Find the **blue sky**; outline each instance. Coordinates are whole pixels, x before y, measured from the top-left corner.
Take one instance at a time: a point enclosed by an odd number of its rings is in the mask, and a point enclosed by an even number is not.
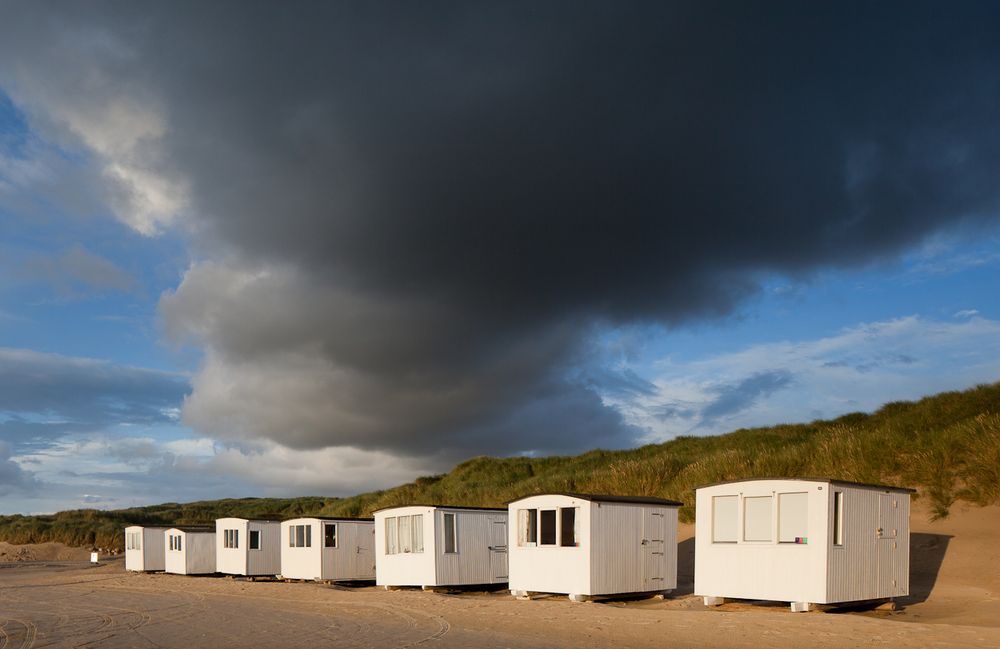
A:
[[[326,41],[366,48],[365,30],[384,23],[377,11],[327,38],[312,34],[317,60],[300,60],[293,28],[268,53],[255,46],[251,17],[224,40],[194,12],[89,15],[78,29],[45,22],[51,33],[8,32],[0,51],[0,514],[256,495],[352,494],[439,472],[471,454],[568,453],[874,410],[883,403],[1000,380],[1000,234],[995,125],[978,123],[978,106],[996,106],[975,79],[928,71],[927,87],[965,93],[968,114],[938,131],[935,103],[898,91],[909,120],[881,116],[879,79],[854,81],[821,51],[814,63],[860,98],[833,121],[823,107],[793,123],[781,116],[786,105],[821,107],[828,88],[803,85],[793,69],[777,71],[777,98],[748,91],[748,112],[693,80],[679,106],[693,129],[715,134],[723,123],[730,137],[701,139],[677,164],[662,152],[690,145],[687,132],[659,128],[663,99],[634,78],[633,51],[607,62],[619,75],[575,78],[588,50],[585,28],[559,45],[577,54],[526,68],[497,40],[469,54],[440,34],[396,34],[395,47],[420,50],[416,69],[376,57],[344,63],[337,76],[288,77],[289,66],[334,65]],[[222,91],[211,70],[163,55],[174,33],[191,34],[191,48],[228,76]],[[515,15],[502,18],[545,52],[545,31]],[[588,84],[606,84],[642,101],[601,103]],[[997,56],[972,41],[955,64]],[[147,20],[162,22],[163,41],[136,37]],[[597,105],[573,122],[563,107]],[[609,175],[609,159],[631,172]],[[702,101],[730,108],[704,112]],[[800,160],[814,146],[816,162]]]

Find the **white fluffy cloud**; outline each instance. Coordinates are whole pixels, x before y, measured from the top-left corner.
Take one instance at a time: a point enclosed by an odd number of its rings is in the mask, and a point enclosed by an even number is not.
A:
[[[655,363],[649,393],[605,397],[632,423],[648,430],[648,441],[668,439],[679,434],[721,433],[742,427],[834,417],[852,411],[871,411],[888,401],[913,399],[930,394],[997,380],[997,369],[1000,365],[1000,322],[972,315],[956,322],[936,321],[914,316],[858,325],[824,338],[797,342],[776,342],[752,346],[738,352],[705,357],[691,362],[675,362],[669,356]]]

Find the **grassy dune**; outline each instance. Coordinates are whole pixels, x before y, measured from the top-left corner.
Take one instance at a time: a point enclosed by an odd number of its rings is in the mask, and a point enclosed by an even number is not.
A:
[[[960,392],[947,392],[917,401],[889,403],[873,414],[853,413],[828,421],[750,429],[709,437],[682,437],[669,442],[622,451],[595,450],[577,456],[534,458],[473,458],[456,466],[449,474],[426,477],[391,489],[344,498],[243,499],[162,505],[113,511],[75,510],[48,516],[0,516],[0,539],[16,543],[58,541],[72,545],[123,546],[122,529],[128,523],[205,523],[225,515],[250,516],[266,514],[283,517],[302,515],[366,516],[379,507],[415,502],[494,506],[530,492],[573,491],[666,497],[683,501],[682,520],[693,520],[693,487],[724,480],[772,476],[815,476],[916,487],[920,497],[928,499],[938,517],[945,517],[956,499],[984,505],[1000,502],[1000,382]]]

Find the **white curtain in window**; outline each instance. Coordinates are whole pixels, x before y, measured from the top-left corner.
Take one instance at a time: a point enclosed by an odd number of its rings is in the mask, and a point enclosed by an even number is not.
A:
[[[424,552],[423,527],[423,517],[421,513],[420,515],[413,515],[411,524],[412,526],[412,552]]]
[[[396,517],[389,517],[385,519],[386,545],[386,554],[395,554],[398,552],[397,531],[397,521]]]

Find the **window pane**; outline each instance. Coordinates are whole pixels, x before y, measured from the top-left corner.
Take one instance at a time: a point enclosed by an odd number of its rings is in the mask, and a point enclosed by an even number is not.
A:
[[[713,497],[713,542],[720,543],[737,543],[738,511],[738,495]]]
[[[412,515],[412,532],[413,552],[424,552],[423,533],[423,515]]]
[[[260,549],[260,531],[249,531],[249,549],[258,550]]]
[[[295,540],[295,536],[296,532],[295,530],[295,526],[289,526],[289,538],[288,542],[290,547],[296,547]]]
[[[395,517],[389,517],[385,519],[386,545],[386,554],[394,554],[398,552],[397,535],[397,521]]]
[[[778,495],[778,517],[779,531],[778,540],[782,543],[808,543],[808,493],[787,493]]]
[[[518,511],[518,541],[519,545],[535,545],[537,542],[537,509],[522,509]]]
[[[305,529],[305,542],[304,547],[311,547],[311,533],[312,525],[306,525],[302,527],[306,528]]]
[[[400,516],[398,519],[398,536],[399,552],[404,553],[412,552],[412,550],[411,516]]]
[[[843,510],[844,492],[834,492],[834,544],[839,546],[844,544],[843,525]]]
[[[772,496],[762,496],[760,497],[744,497],[744,541],[772,541]]]
[[[297,525],[295,528],[295,547],[305,547],[305,526],[301,525]]]
[[[335,548],[337,544],[337,529],[336,524],[328,523],[324,525],[325,534],[324,532],[324,547],[331,548]]]
[[[238,548],[239,546],[239,531],[237,530],[233,530],[233,546],[231,547]]]
[[[560,508],[560,521],[561,525],[560,542],[561,546],[569,547],[577,545],[576,524],[576,508]]]
[[[540,545],[555,545],[556,541],[556,510],[542,510],[540,513]]]
[[[180,551],[182,550],[182,536],[178,535],[176,540],[177,550]]]
[[[455,514],[451,513],[444,513],[444,553],[456,553],[456,539],[455,518]]]

